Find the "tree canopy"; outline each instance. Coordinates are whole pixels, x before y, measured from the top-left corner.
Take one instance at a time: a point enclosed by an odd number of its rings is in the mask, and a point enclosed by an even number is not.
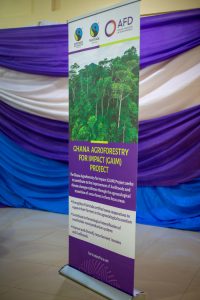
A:
[[[81,69],[77,63],[72,64],[69,73],[69,88],[70,110],[70,132],[71,140],[90,141],[127,142],[137,142],[138,136],[137,122],[138,112],[138,94],[139,72],[139,59],[135,48],[131,47],[120,57],[116,57],[110,60],[105,59],[97,64],[92,63]]]

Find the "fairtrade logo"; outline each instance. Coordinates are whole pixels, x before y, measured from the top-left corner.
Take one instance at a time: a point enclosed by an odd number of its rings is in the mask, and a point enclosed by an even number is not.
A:
[[[98,23],[93,23],[90,28],[90,34],[92,37],[96,37],[98,35],[99,31],[99,27]]]
[[[110,37],[111,36],[115,33],[116,29],[116,22],[113,20],[109,20],[111,21],[108,21],[105,27],[105,33],[107,37]]]
[[[80,41],[82,37],[83,33],[81,28],[77,28],[74,35],[76,41]]]

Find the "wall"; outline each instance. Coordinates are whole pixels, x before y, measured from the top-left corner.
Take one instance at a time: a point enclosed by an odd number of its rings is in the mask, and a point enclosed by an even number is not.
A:
[[[69,19],[76,16],[84,14],[88,12],[114,4],[119,3],[121,0],[0,0],[0,28],[18,27],[36,25],[39,21],[43,20],[47,20],[51,22],[64,23]],[[141,0],[141,15],[172,11],[188,9],[200,7],[200,0]]]

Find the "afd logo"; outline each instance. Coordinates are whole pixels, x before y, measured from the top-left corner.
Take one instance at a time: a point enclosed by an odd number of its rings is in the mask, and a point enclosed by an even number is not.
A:
[[[76,41],[80,41],[83,35],[83,32],[81,28],[78,28],[75,30],[74,37]]]
[[[119,20],[118,23],[114,20],[112,20],[108,21],[105,27],[105,33],[107,37],[110,37],[115,33],[116,29],[120,29],[119,30],[126,27],[130,26],[133,22],[133,18],[130,16],[128,17],[126,17]]]

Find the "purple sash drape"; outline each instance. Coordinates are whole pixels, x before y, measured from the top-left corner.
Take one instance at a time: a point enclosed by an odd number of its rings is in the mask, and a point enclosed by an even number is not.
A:
[[[19,71],[28,73],[39,74],[54,76],[67,76],[68,72],[67,67],[68,63],[67,48],[68,42],[67,23],[60,25],[56,25],[18,28],[12,29],[4,29],[0,30],[0,66],[5,67]],[[194,9],[185,11],[170,13],[154,16],[141,18],[141,68],[167,59],[178,54],[188,50],[200,44],[200,9]]]
[[[191,180],[196,177],[200,177],[200,142],[199,138],[200,134],[200,105],[177,113],[147,121],[143,121],[139,123],[139,152],[138,181],[139,185],[174,185]],[[35,154],[48,158],[68,163],[68,123],[47,119],[17,110],[0,101],[0,106],[1,116],[0,123],[2,132],[19,145]]]

